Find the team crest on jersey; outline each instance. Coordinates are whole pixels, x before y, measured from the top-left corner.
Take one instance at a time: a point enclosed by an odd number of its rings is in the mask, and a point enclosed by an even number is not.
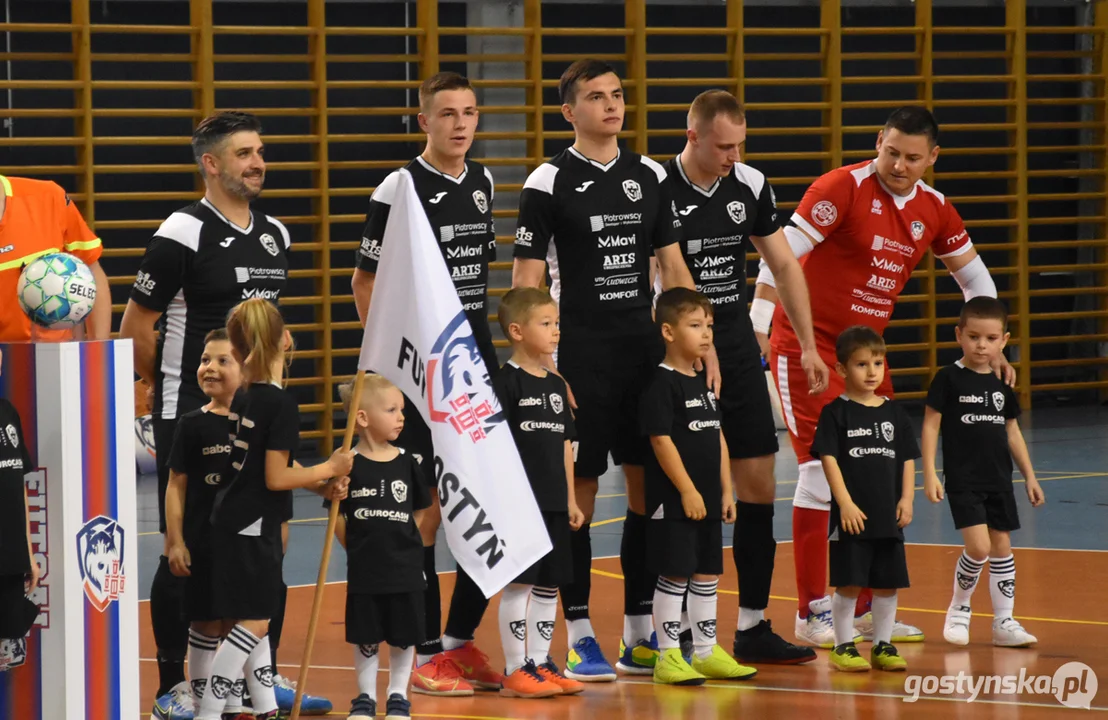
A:
[[[923,223],[919,221],[913,221],[911,224],[911,233],[913,238],[917,241],[921,240],[925,232],[925,227]]]
[[[505,415],[493,390],[488,372],[464,312],[460,311],[443,330],[433,345],[427,364],[427,400],[431,422],[448,423],[460,435],[468,435],[474,443],[484,440],[490,431],[505,421]]]
[[[100,515],[88,521],[77,533],[77,546],[79,566],[84,592],[89,601],[97,611],[104,612],[111,603],[118,600],[124,590],[125,582],[124,572],[125,532],[116,520]]]
[[[19,448],[19,440],[17,431],[14,425],[8,424],[5,430],[7,437],[13,448]]]
[[[268,233],[263,233],[259,239],[264,249],[271,255],[275,257],[279,254],[279,247],[274,237]]]
[[[727,211],[732,221],[738,224],[745,222],[747,215],[746,217],[745,204],[739,201],[733,201],[727,205]]]
[[[476,190],[473,194],[473,199],[480,213],[485,214],[488,210],[488,202],[485,193],[481,190]]]
[[[881,423],[881,432],[886,442],[893,442],[895,434],[893,422],[885,421]]]
[[[561,414],[564,406],[562,396],[557,393],[551,393],[549,396],[551,407],[556,414]]]
[[[394,498],[397,503],[403,503],[407,498],[407,485],[405,481],[398,479],[391,482],[391,491]]]
[[[634,180],[629,179],[623,181],[622,186],[625,193],[629,200],[633,202],[636,202],[642,199],[642,195],[641,186]]]
[[[1004,408],[1005,404],[1005,398],[1003,393],[999,391],[992,393],[992,400],[995,407],[998,412],[1002,412]]]
[[[812,207],[811,214],[812,220],[818,225],[826,227],[834,223],[837,218],[838,211],[835,205],[827,200],[821,200]]]
[[[712,411],[716,411],[717,407],[716,399],[715,395],[713,391],[709,390],[707,394],[708,403],[710,404]]]

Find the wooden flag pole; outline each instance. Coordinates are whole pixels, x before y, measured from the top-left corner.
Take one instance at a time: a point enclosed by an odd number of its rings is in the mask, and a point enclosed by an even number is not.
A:
[[[314,597],[304,652],[299,673],[291,716],[291,720],[298,720],[302,701],[305,690],[312,651],[322,604],[326,579],[340,503],[331,502],[321,561]],[[356,414],[359,407],[366,374],[360,369],[355,378],[342,446],[343,452],[347,452],[352,448],[356,422]]]

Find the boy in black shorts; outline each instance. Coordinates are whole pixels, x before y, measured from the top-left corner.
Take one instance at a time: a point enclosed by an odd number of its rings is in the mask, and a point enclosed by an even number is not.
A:
[[[554,354],[560,337],[557,305],[545,290],[527,287],[510,290],[500,301],[498,320],[513,349],[512,357],[494,378],[494,387],[509,420],[513,436],[552,544],[552,551],[519,576],[504,590],[499,607],[500,631],[506,665],[501,695],[508,697],[536,698],[579,693],[585,688],[581,683],[562,674],[549,655],[559,587],[571,582],[573,574],[570,530],[579,530],[585,517],[576,504],[573,476],[572,440],[576,434],[565,381],[544,366],[543,358]]]
[[[41,571],[33,556],[27,512],[27,495],[24,477],[34,469],[18,412],[7,399],[0,398],[0,547],[3,551],[0,555],[0,672],[22,665],[26,658],[26,637],[37,615],[37,608],[26,598],[37,586]]]
[[[911,423],[903,408],[874,393],[884,379],[886,347],[882,338],[870,327],[858,326],[847,328],[836,340],[836,371],[845,378],[845,393],[822,409],[811,452],[813,457],[821,461],[832,495],[830,522],[830,583],[837,588],[831,602],[836,644],[831,654],[831,665],[844,672],[865,672],[872,667],[855,648],[853,622],[856,600],[862,588],[873,588],[874,645],[871,651],[872,665],[882,670],[903,671],[907,664],[891,643],[898,589],[909,587],[902,528],[912,521],[914,489],[914,459],[920,455]]]
[[[415,646],[425,638],[424,593],[427,584],[424,577],[422,543],[418,525],[431,500],[420,465],[413,455],[392,445],[404,427],[404,395],[381,375],[367,375],[358,407],[352,419],[357,423],[358,441],[346,499],[342,500],[335,534],[347,551],[346,641],[356,647],[354,653],[359,695],[353,700],[348,720],[370,720],[376,713],[380,642],[389,644],[389,676],[386,718],[409,718],[411,705],[407,695],[415,656]],[[345,412],[351,418],[353,383],[349,382],[339,388]]]
[[[653,451],[645,466],[646,507],[650,531],[647,535],[648,568],[658,575],[652,607],[660,654],[653,671],[654,683],[698,686],[708,679],[749,679],[757,672],[739,664],[716,643],[717,578],[723,573],[722,522],[735,522],[735,507],[727,446],[721,431],[721,415],[716,397],[703,376],[693,368],[712,349],[712,304],[705,295],[685,288],[674,288],[659,295],[654,314],[667,348],[664,362],[658,367],[641,400],[640,420],[643,434],[649,436]],[[694,649],[691,664],[682,655],[679,645],[682,603],[686,589]]]
[[[981,296],[970,299],[963,307],[955,334],[964,354],[959,361],[938,371],[929,389],[922,438],[925,491],[931,502],[939,502],[945,494],[934,464],[940,430],[943,437],[943,465],[947,494],[956,529],[962,531],[965,547],[955,569],[953,596],[944,624],[944,639],[955,645],[969,644],[970,600],[986,561],[990,567],[990,593],[994,610],[993,645],[1005,647],[1026,647],[1038,641],[1014,619],[1015,567],[1009,534],[1020,527],[1012,482],[1013,456],[1025,480],[1027,496],[1033,508],[1045,503],[1045,496],[1035,476],[1018,421],[1020,409],[1015,391],[995,376],[990,365],[1001,353],[1007,341],[1007,310],[998,299]]]

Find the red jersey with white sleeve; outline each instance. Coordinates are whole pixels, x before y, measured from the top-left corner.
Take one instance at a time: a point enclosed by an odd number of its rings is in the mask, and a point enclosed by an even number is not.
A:
[[[816,340],[822,354],[832,353],[838,336],[846,327],[862,324],[882,333],[888,324],[896,300],[918,263],[930,247],[938,258],[954,257],[973,247],[961,217],[945,196],[919,180],[908,196],[894,195],[878,179],[875,160],[842,167],[823,175],[810,186],[791,219],[817,243],[812,251],[800,259],[809,289]],[[774,314],[771,344],[778,355],[800,356],[801,350],[797,335],[780,304]]]

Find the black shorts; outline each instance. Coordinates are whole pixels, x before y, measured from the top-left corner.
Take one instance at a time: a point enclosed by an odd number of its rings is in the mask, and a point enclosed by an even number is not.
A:
[[[909,587],[904,540],[897,538],[856,538],[840,532],[837,539],[832,539],[829,544],[830,571],[829,575],[830,585],[834,587],[857,587],[875,589],[900,589]]]
[[[190,622],[206,622],[224,619],[221,615],[217,614],[213,606],[213,590],[214,554],[211,550],[201,550],[194,552],[190,551],[191,563],[189,569],[190,575],[185,578],[184,601],[184,616]]]
[[[649,520],[647,527],[647,567],[654,573],[660,576],[674,578],[689,578],[695,574],[712,575],[722,575],[724,570],[721,519],[707,519],[696,521],[684,518],[675,519]]]
[[[346,625],[345,638],[347,643],[355,645],[373,645],[383,642],[396,648],[410,647],[426,640],[424,612],[424,590],[405,593],[383,594],[367,594],[347,593],[345,619]]]
[[[573,566],[568,512],[553,512],[543,511],[542,515],[552,544],[552,550],[520,575],[514,582],[541,587],[564,587],[573,582]]]
[[[166,531],[165,499],[170,471],[168,465],[170,453],[174,439],[177,420],[167,420],[155,417],[152,421],[158,482],[158,501],[159,532],[164,535]]]
[[[218,619],[249,620],[272,620],[279,610],[279,594],[282,582],[282,549],[279,531],[259,536],[246,536],[216,528],[212,533],[213,547],[218,548],[214,555],[212,578],[212,609]]]
[[[721,388],[719,402],[722,415],[722,432],[727,443],[730,459],[743,459],[774,455],[779,451],[778,437],[765,373],[755,341],[752,336],[749,342],[736,346],[717,347],[721,374]]]
[[[958,530],[978,525],[986,525],[991,530],[1010,532],[1020,529],[1020,525],[1014,491],[990,491],[956,490],[946,492],[955,526]]]
[[[640,398],[664,356],[664,345],[659,333],[651,327],[650,332],[613,341],[587,341],[583,338],[569,339],[563,334],[558,351],[558,369],[569,385],[577,404],[575,419],[577,438],[575,442],[575,476],[583,478],[599,478],[607,469],[609,452],[616,464],[643,465],[650,450],[649,441],[641,432],[639,414]]]

